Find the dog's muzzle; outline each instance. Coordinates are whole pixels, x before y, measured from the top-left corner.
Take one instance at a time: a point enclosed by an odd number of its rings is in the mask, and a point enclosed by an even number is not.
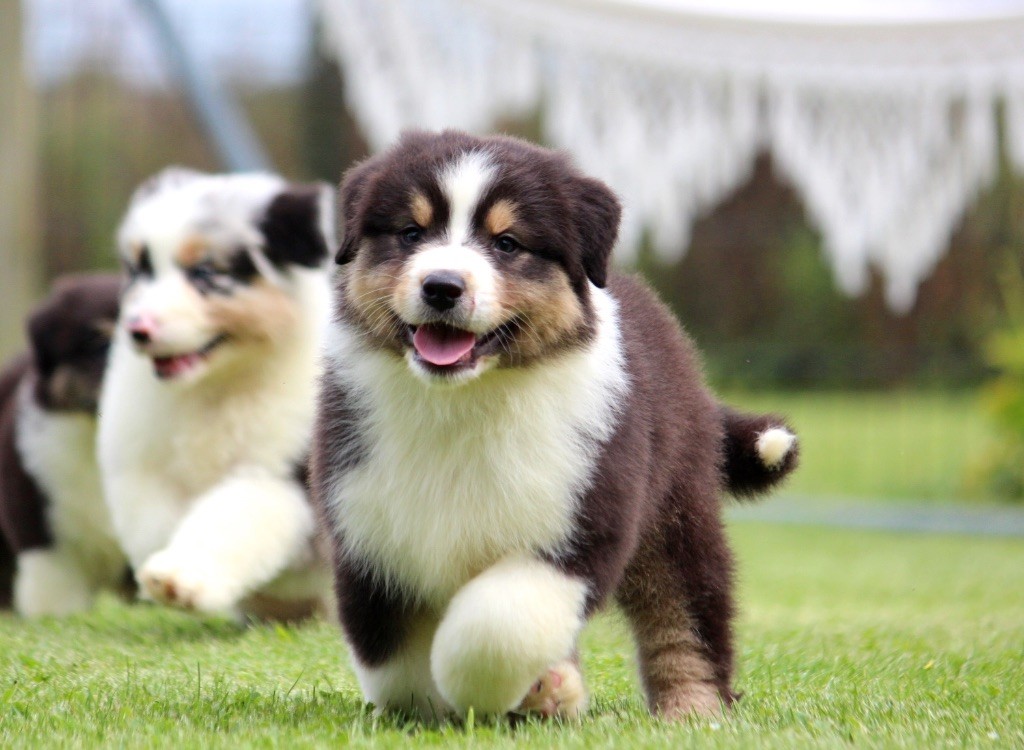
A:
[[[439,271],[428,274],[421,284],[421,298],[426,305],[440,312],[451,310],[457,303],[466,290],[466,284],[461,275],[451,271]]]

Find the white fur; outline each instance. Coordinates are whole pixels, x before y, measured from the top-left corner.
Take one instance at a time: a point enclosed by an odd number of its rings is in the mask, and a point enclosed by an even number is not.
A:
[[[439,615],[452,603],[435,640],[422,634],[410,639],[390,662],[373,670],[356,663],[365,695],[379,706],[395,704],[437,712],[440,705],[473,706],[484,712],[515,706],[546,667],[568,656],[581,623],[583,586],[530,559],[539,550],[556,551],[569,541],[579,498],[588,485],[601,442],[613,435],[619,405],[628,387],[614,299],[593,287],[598,335],[586,350],[559,355],[534,368],[498,370],[458,386],[423,382],[402,359],[364,347],[355,331],[336,325],[328,344],[328,376],[342,380],[366,419],[360,440],[368,452],[353,471],[331,477],[330,517],[350,548],[378,574]],[[508,636],[508,659],[522,659],[523,671],[506,664],[491,688],[485,675],[454,653],[467,630]],[[505,633],[493,617],[509,614],[496,603],[507,593],[525,618],[510,622],[527,640]],[[479,642],[467,642],[491,667],[500,666]],[[466,619],[477,607],[483,620]],[[429,647],[434,679],[427,671]]]
[[[416,378],[402,359],[363,347],[356,333],[336,325],[328,346],[329,376],[342,379],[367,417],[362,437],[369,454],[351,472],[333,478],[334,487],[329,498],[335,522],[350,547],[378,571],[421,600],[441,609],[466,581],[509,554],[559,549],[571,532],[578,499],[588,483],[600,442],[611,436],[627,381],[614,301],[606,292],[592,288],[598,322],[596,339],[586,350],[560,355],[534,368],[498,370],[459,386],[431,385]]]
[[[783,462],[795,443],[796,436],[784,428],[776,427],[765,431],[758,436],[756,443],[756,448],[759,458],[766,467],[772,469],[778,467]]]
[[[107,499],[116,531],[143,583],[176,572],[182,592],[195,592],[201,563],[182,559],[209,545],[217,544],[216,556],[222,564],[207,568],[210,578],[202,583],[207,592],[192,603],[198,608],[222,611],[290,569],[304,571],[319,580],[320,576],[311,558],[312,525],[308,508],[291,476],[294,462],[301,459],[307,449],[312,423],[319,343],[328,306],[326,280],[319,272],[296,271],[304,315],[295,336],[286,344],[224,377],[183,389],[156,380],[149,360],[134,350],[121,330],[116,336],[100,402],[99,453]]]
[[[14,585],[14,608],[20,615],[30,618],[45,616],[65,616],[86,610],[92,605],[96,589],[80,563],[78,556],[58,547],[25,551],[17,555],[17,569]]]
[[[163,585],[173,581],[176,601],[203,611],[229,613],[246,594],[269,583],[286,568],[305,567],[314,563],[309,541],[314,533],[314,520],[311,508],[301,488],[292,480],[285,481],[270,475],[228,477],[196,500],[175,530],[167,546],[149,557],[137,576],[150,599],[164,599]]]
[[[232,610],[246,595],[259,592],[303,598],[323,584],[323,568],[312,552],[313,521],[292,469],[305,456],[311,435],[321,348],[331,305],[326,271],[293,267],[274,280],[295,302],[295,328],[281,341],[240,346],[227,359],[214,356],[205,372],[185,384],[157,380],[150,359],[133,349],[122,324],[115,336],[100,401],[98,452],[105,492],[115,528],[141,581],[152,596],[173,589],[177,604],[218,611]],[[170,320],[189,321],[188,305],[202,302],[196,294],[185,294],[171,257],[184,234],[183,224],[205,217],[217,220],[204,230],[259,236],[253,221],[285,183],[270,175],[202,176],[165,195],[141,196],[133,203],[119,233],[122,243],[146,241],[157,274],[144,293],[149,305],[162,288]],[[122,310],[122,321],[134,311],[130,304]]]
[[[263,239],[252,221],[287,184],[280,176],[263,173],[212,175],[172,168],[155,177],[152,185],[144,185],[133,198],[118,231],[118,243],[123,248],[143,242],[150,246],[177,246],[188,232],[200,225],[217,226],[226,236],[247,238],[246,245],[259,245]],[[169,262],[170,256],[165,255],[163,259]]]
[[[436,312],[423,304],[420,294],[423,282],[430,273],[437,271],[453,271],[458,273],[466,284],[468,314],[461,326],[480,335],[487,332],[503,322],[498,319],[497,288],[494,269],[484,255],[474,249],[459,245],[442,245],[425,248],[416,253],[407,265],[406,275],[410,282],[401,286],[402,294],[397,301],[397,311],[404,321],[411,324],[417,324],[434,319]]]
[[[32,398],[29,382],[18,391],[18,415],[16,433],[16,447],[26,470],[36,481],[47,498],[46,519],[55,542],[51,549],[19,554],[16,588],[16,609],[24,615],[63,614],[88,608],[95,593],[102,588],[119,586],[127,563],[115,538],[103,499],[98,467],[95,458],[97,419],[85,413],[63,413],[44,410]]]
[[[503,714],[517,707],[545,669],[570,656],[582,626],[586,586],[582,581],[564,575],[546,563],[528,558],[517,557],[504,560],[488,569],[464,586],[453,598],[436,632],[431,651],[431,671],[442,695],[462,714],[472,707],[481,714]]]
[[[448,231],[448,243],[453,246],[464,245],[471,234],[473,213],[486,187],[493,179],[495,167],[489,156],[480,150],[464,154],[458,161],[446,168],[439,177],[439,183],[448,200],[450,212]]]
[[[354,659],[354,668],[365,697],[375,705],[378,712],[388,709],[410,710],[428,718],[439,718],[453,712],[453,708],[441,695],[433,681],[430,665],[430,655],[435,631],[438,623],[436,618],[424,616],[412,623],[399,651],[380,667],[369,667]]]

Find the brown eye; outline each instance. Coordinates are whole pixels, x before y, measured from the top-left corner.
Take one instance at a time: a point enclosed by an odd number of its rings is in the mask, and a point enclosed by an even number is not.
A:
[[[495,244],[496,249],[503,253],[510,254],[515,252],[521,249],[521,245],[512,237],[506,234],[496,237]]]

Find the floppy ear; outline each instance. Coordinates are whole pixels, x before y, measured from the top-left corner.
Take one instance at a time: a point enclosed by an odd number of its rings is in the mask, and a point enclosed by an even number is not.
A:
[[[343,177],[339,195],[340,219],[343,235],[340,247],[335,257],[335,262],[340,265],[346,264],[354,259],[359,244],[364,208],[364,197],[371,182],[371,178],[376,175],[377,168],[374,160],[369,160],[350,168]]]
[[[50,340],[50,331],[55,313],[50,299],[48,298],[34,308],[26,320],[26,331],[32,356],[37,369],[44,375],[49,376],[55,365],[49,346]]]
[[[618,198],[604,183],[591,178],[579,177],[574,180],[573,193],[574,214],[573,219],[580,242],[582,265],[587,276],[596,287],[603,288],[607,281],[607,271],[612,250],[616,241],[621,213],[621,208]]]
[[[258,227],[266,239],[266,256],[276,266],[295,264],[311,268],[319,267],[327,256],[329,247],[334,244],[335,226],[333,211],[334,190],[325,183],[299,185],[289,185],[271,201]]]

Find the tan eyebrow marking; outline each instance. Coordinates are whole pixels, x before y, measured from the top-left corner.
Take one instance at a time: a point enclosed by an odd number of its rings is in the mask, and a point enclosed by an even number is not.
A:
[[[208,248],[205,241],[200,236],[192,236],[184,241],[177,250],[176,255],[176,259],[180,266],[185,267],[194,266],[203,260],[208,253]]]
[[[433,208],[427,197],[418,191],[413,194],[411,202],[411,213],[413,218],[421,228],[426,228],[430,226],[433,220]]]
[[[484,221],[485,227],[490,234],[495,235],[499,235],[510,230],[516,221],[516,205],[511,201],[507,199],[500,199],[493,204],[487,213]]]

